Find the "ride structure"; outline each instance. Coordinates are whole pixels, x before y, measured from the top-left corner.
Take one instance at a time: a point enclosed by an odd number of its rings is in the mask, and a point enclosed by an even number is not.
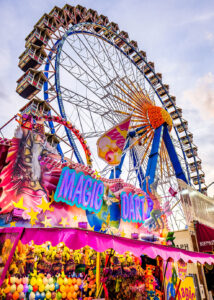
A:
[[[19,67],[25,72],[17,82],[17,91],[23,98],[33,101],[46,101],[49,109],[45,118],[46,131],[57,138],[56,148],[63,162],[69,159],[76,159],[77,163],[87,164],[97,170],[102,177],[113,179],[120,177],[129,183],[139,187],[146,191],[146,177],[152,189],[157,191],[164,204],[169,200],[172,211],[170,218],[170,226],[174,229],[184,228],[185,220],[179,195],[178,178],[182,179],[200,191],[206,192],[205,179],[200,160],[197,155],[197,148],[193,142],[193,136],[188,129],[188,122],[182,117],[182,109],[176,105],[176,98],[170,95],[169,86],[163,83],[162,74],[156,73],[154,63],[149,61],[145,51],[139,50],[137,42],[129,39],[128,33],[120,30],[117,24],[109,21],[106,16],[100,15],[94,10],[85,8],[79,5],[75,7],[66,4],[62,9],[55,6],[49,14],[44,14],[34,27],[32,31],[26,38],[25,50],[20,57]],[[95,145],[98,138],[113,126],[119,124],[126,116],[131,116],[130,127],[119,165],[115,166],[106,163],[99,159]],[[81,139],[76,131],[70,126],[69,122],[78,127],[81,133]],[[56,117],[60,120],[56,124]],[[156,124],[157,119],[162,121]]]

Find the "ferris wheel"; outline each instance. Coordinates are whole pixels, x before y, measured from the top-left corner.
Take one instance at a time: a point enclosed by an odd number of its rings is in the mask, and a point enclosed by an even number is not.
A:
[[[109,21],[106,16],[100,15],[94,10],[85,8],[79,5],[75,7],[66,4],[62,9],[55,6],[50,13],[43,15],[26,38],[25,50],[20,56],[19,66],[24,72],[23,76],[17,81],[17,92],[23,97],[29,100],[35,99],[45,100],[51,108],[51,114],[60,116],[68,123],[75,124],[75,132],[81,132],[82,143],[70,126],[65,126],[63,122],[54,125],[51,118],[46,120],[48,130],[57,137],[60,142],[57,147],[62,159],[75,159],[78,163],[92,165],[103,177],[116,178],[121,177],[126,181],[142,188],[145,187],[146,177],[151,175],[148,171],[148,166],[151,162],[151,152],[157,146],[158,154],[155,164],[152,184],[164,201],[169,201],[172,209],[170,224],[173,230],[185,228],[185,219],[179,197],[177,178],[179,177],[168,153],[166,145],[167,141],[162,139],[165,130],[170,141],[186,182],[202,192],[206,191],[205,181],[200,160],[197,155],[197,147],[193,142],[193,136],[188,129],[188,122],[182,117],[182,109],[177,106],[175,97],[170,95],[169,86],[162,82],[162,74],[156,73],[154,63],[149,61],[145,51],[139,50],[136,42],[130,39],[128,33],[120,30],[117,24]],[[124,120],[128,116],[132,116],[130,129],[119,166],[115,167],[107,164],[98,157],[96,143],[99,137],[111,128]],[[158,134],[144,106],[146,102],[141,100],[146,97],[154,111],[158,111],[157,117],[164,114],[164,124],[159,134],[159,142],[155,144]],[[86,152],[90,155],[85,156],[84,142],[88,144]],[[169,192],[170,188],[175,194]]]

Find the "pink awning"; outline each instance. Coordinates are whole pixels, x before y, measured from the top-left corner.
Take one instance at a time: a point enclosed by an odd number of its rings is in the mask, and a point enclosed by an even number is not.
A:
[[[32,240],[34,240],[35,244],[41,244],[49,240],[54,246],[60,242],[64,242],[68,247],[74,249],[78,249],[83,247],[87,245],[91,247],[95,250],[99,252],[103,252],[107,249],[112,248],[118,253],[122,254],[126,251],[131,251],[134,255],[139,257],[143,254],[148,256],[152,258],[159,256],[164,260],[171,258],[172,260],[177,261],[181,259],[186,262],[214,264],[214,255],[202,253],[188,251],[176,248],[169,247],[132,239],[117,237],[110,235],[89,231],[71,228],[25,228],[21,240],[24,244],[28,243]]]

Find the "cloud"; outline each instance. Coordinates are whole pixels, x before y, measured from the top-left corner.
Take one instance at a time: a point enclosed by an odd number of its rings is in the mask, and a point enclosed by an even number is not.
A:
[[[214,40],[214,36],[212,32],[206,32],[205,35],[205,39],[209,41],[213,41]]]
[[[183,96],[185,99],[190,100],[195,107],[195,108],[201,112],[201,116],[206,120],[208,118],[214,118],[214,74],[210,72],[199,78],[198,79],[196,83],[196,84],[192,89],[186,90],[183,92]]]

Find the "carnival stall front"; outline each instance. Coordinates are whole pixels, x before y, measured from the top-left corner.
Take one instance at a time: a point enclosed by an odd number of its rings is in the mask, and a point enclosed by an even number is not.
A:
[[[187,272],[187,263],[206,263],[210,265],[214,262],[214,258],[207,254],[196,253],[141,241],[107,235],[86,230],[66,228],[6,228],[0,230],[1,238],[1,261],[3,266],[1,270],[1,299],[80,299],[89,300],[94,299],[102,295],[106,299],[164,299],[164,289],[165,287],[168,299],[198,299],[193,279]],[[185,280],[189,285],[186,291]]]
[[[15,123],[17,127],[12,138],[0,137],[0,299],[73,299],[77,300],[108,299],[202,299],[198,287],[198,278],[187,269],[189,264],[214,264],[213,255],[190,252],[174,248],[174,230],[185,229],[186,223],[183,207],[185,203],[185,214],[189,204],[181,195],[178,180],[203,192],[207,192],[200,160],[197,156],[197,148],[193,143],[193,136],[188,130],[188,122],[182,118],[182,110],[177,106],[175,97],[169,94],[169,86],[162,83],[162,75],[155,72],[154,63],[148,61],[145,52],[138,49],[137,42],[129,40],[128,32],[118,30],[119,26],[93,10],[78,5],[74,7],[67,4],[62,9],[55,6],[49,14],[44,14],[26,38],[25,50],[19,58],[19,66],[24,73],[17,81],[17,93],[28,101],[13,118],[0,128],[1,134]]]

